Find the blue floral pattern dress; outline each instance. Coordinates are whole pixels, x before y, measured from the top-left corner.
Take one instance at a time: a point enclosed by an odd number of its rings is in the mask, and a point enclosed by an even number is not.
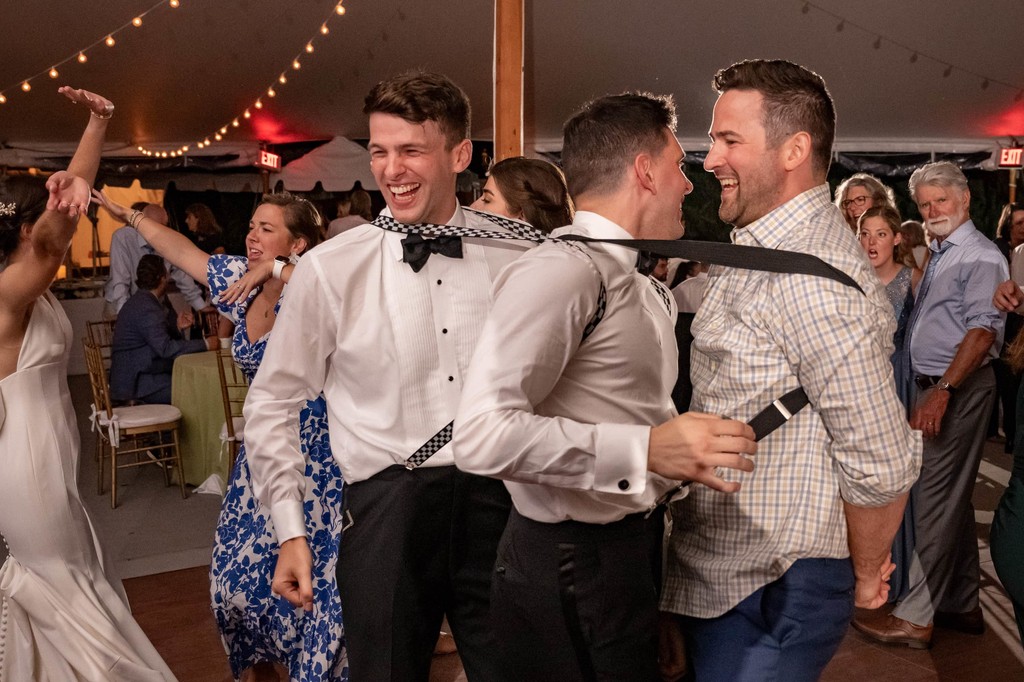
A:
[[[314,611],[303,616],[284,599],[271,593],[271,582],[278,555],[278,546],[268,510],[254,497],[244,444],[240,450],[221,509],[211,567],[212,606],[235,679],[246,669],[262,661],[277,661],[288,667],[293,682],[338,681],[348,680],[348,664],[335,571],[342,520],[342,476],[329,448],[325,402],[322,396],[306,403],[300,414],[302,452],[306,457],[305,520],[313,558]],[[254,377],[264,353],[269,334],[251,343],[248,337],[245,315],[255,291],[247,299],[231,305],[216,303],[218,310],[236,324],[231,351],[237,363],[250,380]],[[247,258],[215,254],[209,258],[208,280],[214,300],[247,272]],[[275,307],[275,314],[281,306],[280,298]]]

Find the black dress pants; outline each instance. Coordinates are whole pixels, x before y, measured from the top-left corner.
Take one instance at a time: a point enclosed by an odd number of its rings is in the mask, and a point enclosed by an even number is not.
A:
[[[491,609],[503,656],[516,680],[536,682],[649,681],[657,680],[657,592],[654,572],[661,567],[657,559],[664,519],[660,510],[647,519],[640,513],[606,525],[573,522],[546,524],[526,519],[513,510],[499,548],[492,590]]]
[[[344,486],[345,527],[340,544],[337,577],[342,606],[351,679],[361,682],[415,682],[428,680],[431,660],[443,617],[446,612],[469,682],[512,681],[498,657],[489,619],[490,584],[496,548],[512,505],[503,482],[459,472],[454,466],[409,469],[395,465],[366,480]]]

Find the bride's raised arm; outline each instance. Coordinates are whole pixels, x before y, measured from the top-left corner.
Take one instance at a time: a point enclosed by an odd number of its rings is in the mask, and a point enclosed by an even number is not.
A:
[[[24,310],[49,287],[69,247],[80,215],[86,211],[99,163],[108,122],[115,106],[108,100],[91,92],[64,86],[58,90],[75,104],[83,104],[89,112],[88,123],[67,171],[55,172],[42,187],[33,179],[12,178],[0,184],[0,260],[5,266],[0,273],[0,313],[16,314]]]

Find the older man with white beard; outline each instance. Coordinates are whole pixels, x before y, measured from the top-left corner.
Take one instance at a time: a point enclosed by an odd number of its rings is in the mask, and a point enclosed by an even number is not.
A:
[[[952,162],[938,162],[923,166],[912,174],[908,186],[933,240],[929,246],[932,254],[908,327],[915,396],[910,426],[921,430],[925,441],[921,474],[912,494],[915,513],[916,547],[910,567],[910,592],[888,617],[884,612],[855,619],[855,628],[880,641],[923,649],[930,645],[933,624],[979,635],[985,628],[978,600],[979,558],[971,500],[996,385],[991,364],[1001,345],[1005,316],[993,306],[992,299],[998,285],[1009,277],[1006,262],[995,245],[979,232],[969,217],[970,194],[965,176]]]

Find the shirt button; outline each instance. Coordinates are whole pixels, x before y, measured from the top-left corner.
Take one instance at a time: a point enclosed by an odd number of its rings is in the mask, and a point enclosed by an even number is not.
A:
[[[449,382],[453,382],[454,381],[454,377],[453,376],[449,376],[448,378]]]
[[[443,328],[442,331],[443,334],[447,334],[448,333],[448,329],[447,328]]]
[[[441,285],[442,284],[442,280],[438,279],[437,281],[437,285]]]
[[[623,491],[625,491],[629,489],[630,485],[628,480],[624,479],[623,479],[618,482],[618,488]]]

